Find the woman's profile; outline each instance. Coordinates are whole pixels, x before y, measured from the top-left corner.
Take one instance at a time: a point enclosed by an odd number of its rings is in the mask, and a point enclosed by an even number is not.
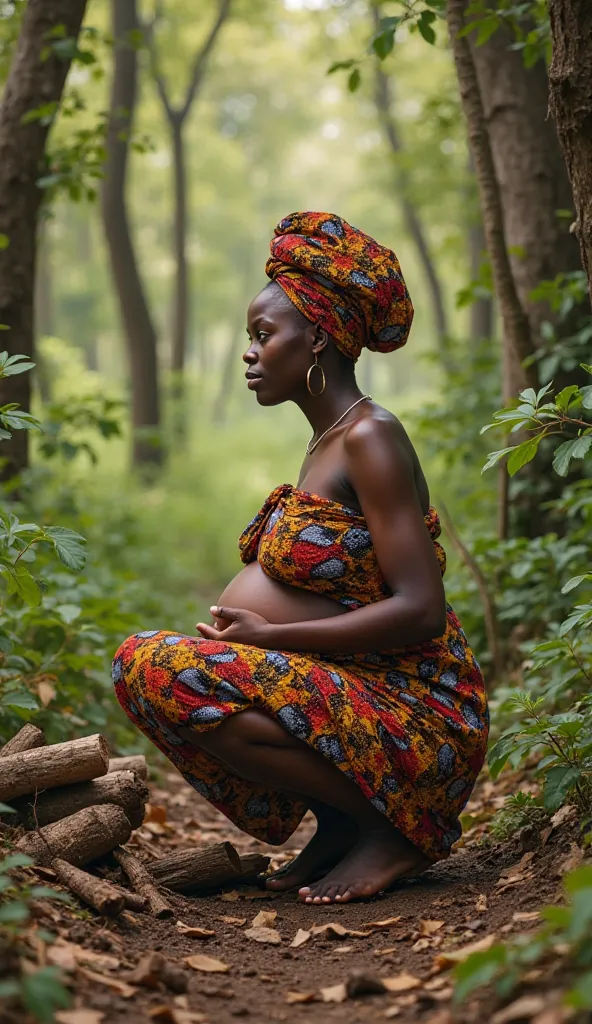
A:
[[[128,638],[115,654],[113,674],[117,696],[127,715],[177,767],[192,786],[247,833],[273,845],[286,842],[308,808],[316,815],[317,834],[294,861],[265,881],[274,890],[298,889],[301,900],[316,905],[367,897],[447,856],[461,833],[459,818],[484,760],[489,724],[483,679],[463,631],[443,592],[445,555],[438,541],[440,526],[418,458],[400,422],[358,389],[354,365],[363,348],[389,353],[406,343],[414,311],[395,254],[333,214],[305,212],[286,217],[276,228],[266,269],[271,282],[253,299],[248,312],[247,382],[262,407],[293,400],[307,417],[313,431],[296,486],[281,484],[271,493],[238,542],[244,566],[212,608],[214,624],[197,624],[201,638],[151,629]]]

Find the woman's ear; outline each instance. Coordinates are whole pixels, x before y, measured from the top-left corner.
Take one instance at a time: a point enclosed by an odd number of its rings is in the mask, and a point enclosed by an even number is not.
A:
[[[329,337],[328,332],[318,323],[314,325],[314,333],[312,350],[314,354],[319,354],[328,345]]]

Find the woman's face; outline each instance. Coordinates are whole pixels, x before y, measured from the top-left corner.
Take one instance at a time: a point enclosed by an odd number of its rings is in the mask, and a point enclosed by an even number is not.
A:
[[[279,286],[275,284],[264,289],[251,301],[247,316],[247,331],[250,340],[249,347],[242,357],[247,366],[246,376],[249,389],[255,391],[258,403],[265,406],[275,405],[290,400],[297,400],[299,393],[306,392],[306,376],[309,367],[314,360],[312,349],[314,338],[314,326],[303,319]]]

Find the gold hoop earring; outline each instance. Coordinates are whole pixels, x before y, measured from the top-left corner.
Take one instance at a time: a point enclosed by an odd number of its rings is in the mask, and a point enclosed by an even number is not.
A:
[[[315,360],[308,370],[306,381],[308,392],[314,397],[318,397],[324,392],[326,385],[326,378],[323,369],[318,362],[317,354],[315,352]],[[319,370],[322,378],[322,385],[320,391],[314,392],[311,387],[310,380],[312,372],[315,368]]]

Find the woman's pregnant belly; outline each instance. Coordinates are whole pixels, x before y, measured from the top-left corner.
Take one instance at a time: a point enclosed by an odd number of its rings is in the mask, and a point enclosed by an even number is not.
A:
[[[268,621],[276,624],[311,620],[339,615],[347,612],[346,608],[329,598],[273,580],[264,573],[257,561],[248,564],[232,579],[219,598],[218,605],[246,609],[260,614]],[[224,623],[218,620],[223,628]]]

